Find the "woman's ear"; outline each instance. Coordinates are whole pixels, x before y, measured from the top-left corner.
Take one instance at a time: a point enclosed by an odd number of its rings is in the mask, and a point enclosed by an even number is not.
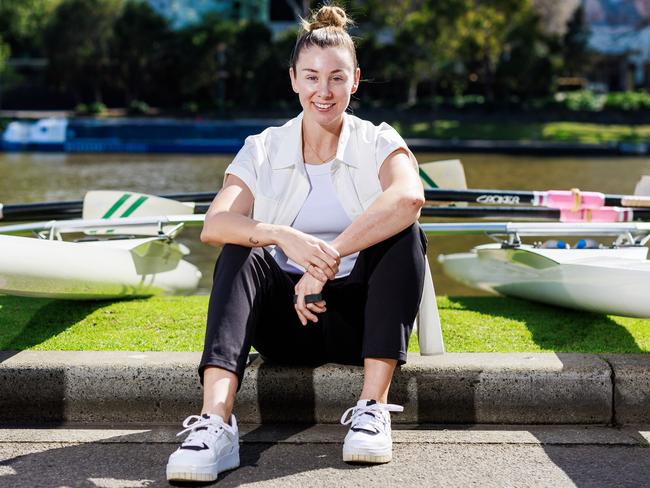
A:
[[[290,67],[289,70],[289,74],[293,91],[298,94],[298,90],[294,72],[293,67]]]
[[[358,89],[358,88],[360,81],[360,68],[356,68],[355,74],[354,75],[354,79],[351,92],[353,95]]]

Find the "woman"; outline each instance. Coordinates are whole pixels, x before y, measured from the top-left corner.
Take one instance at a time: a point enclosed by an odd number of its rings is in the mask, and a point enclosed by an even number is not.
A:
[[[390,413],[403,408],[386,402],[394,369],[406,361],[408,340],[422,294],[426,241],[417,223],[424,196],[415,159],[400,136],[387,124],[376,125],[344,113],[361,80],[354,45],[346,29],[349,19],[340,7],[324,6],[306,23],[294,49],[289,73],[293,90],[297,93],[304,112],[281,127],[272,127],[248,139],[226,171],[224,185],[207,213],[201,239],[204,243],[224,246],[217,263],[208,313],[205,347],[199,370],[204,387],[203,415],[189,417],[183,424],[189,434],[179,449],[170,456],[166,474],[169,480],[215,480],[219,472],[239,466],[238,429],[232,410],[251,345],[265,358],[278,363],[315,365],[330,362],[364,365],[364,384],[357,404],[345,412],[342,422],[352,424],[343,444],[343,461],[376,463],[389,462],[392,456]]]

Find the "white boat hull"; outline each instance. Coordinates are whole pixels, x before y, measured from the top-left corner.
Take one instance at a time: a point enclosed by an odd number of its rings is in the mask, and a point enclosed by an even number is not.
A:
[[[612,249],[540,249],[525,245],[515,248],[502,248],[500,244],[489,244],[475,247],[472,252],[439,256],[445,274],[471,287],[494,293],[566,307],[600,313],[639,317],[650,317],[650,263],[647,259],[648,247],[635,247]]]
[[[69,299],[106,299],[188,293],[197,288],[201,273],[196,267],[182,259],[187,252],[182,245],[157,238],[151,238],[82,242],[77,243],[0,235],[0,294]]]

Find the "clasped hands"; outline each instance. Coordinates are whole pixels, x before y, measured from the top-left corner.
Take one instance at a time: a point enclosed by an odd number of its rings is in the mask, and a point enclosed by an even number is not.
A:
[[[340,255],[332,246],[317,238],[292,228],[287,228],[283,238],[279,240],[278,244],[286,255],[293,261],[304,267],[306,271],[302,277],[295,286],[295,292],[294,307],[302,325],[306,325],[308,321],[318,322],[317,314],[326,312],[326,303],[323,299],[306,303],[305,296],[320,294],[326,282],[336,276],[340,262]]]

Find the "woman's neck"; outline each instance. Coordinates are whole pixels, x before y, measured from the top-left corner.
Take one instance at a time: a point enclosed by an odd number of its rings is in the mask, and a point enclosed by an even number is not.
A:
[[[343,123],[343,117],[338,121],[328,126],[325,126],[303,119],[302,124],[303,157],[306,163],[323,163],[329,161],[335,156],[338,145],[338,142]]]

